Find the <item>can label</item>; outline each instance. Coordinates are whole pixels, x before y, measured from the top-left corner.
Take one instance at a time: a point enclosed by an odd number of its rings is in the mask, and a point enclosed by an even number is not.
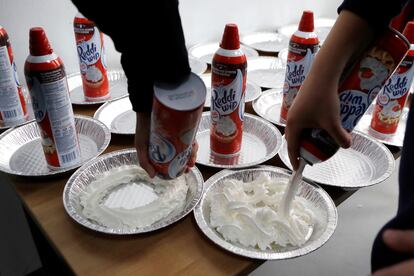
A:
[[[339,88],[340,114],[342,126],[350,132],[356,125],[365,112],[368,107],[376,97],[384,84],[397,65],[392,56],[386,51],[375,46],[360,62],[356,67],[353,72]]]
[[[381,133],[388,134],[394,133],[397,129],[398,125],[414,76],[414,68],[413,66],[414,56],[407,55],[406,57],[397,70],[388,81],[378,96],[377,102],[375,106],[371,122],[371,128]]]
[[[38,123],[42,141],[43,150],[48,164],[50,168],[68,167],[76,164],[81,161],[80,148],[73,115],[64,68],[62,66],[53,70],[38,72],[29,72],[26,77],[32,99],[33,107],[37,123]]]
[[[0,37],[1,35],[0,44],[0,120],[5,124],[12,124],[20,121],[24,121],[27,116],[26,104],[24,98],[23,92],[18,77],[16,70],[16,66],[13,59],[13,55],[8,35],[3,29],[0,29]]]
[[[109,83],[107,75],[107,70],[103,40],[103,34],[98,29],[93,22],[82,18],[76,19],[75,17],[74,28],[77,48],[82,78],[85,98],[92,100],[100,100],[109,97]]]
[[[315,55],[318,49],[318,44],[304,44],[296,42],[291,40],[289,44],[289,50],[288,54],[284,86],[283,91],[283,99],[281,111],[281,118],[286,121],[287,118],[287,114],[301,86],[309,72]]]
[[[387,30],[364,55],[353,64],[349,71],[344,71],[338,90],[340,105],[340,116],[342,127],[349,131],[352,131],[368,107],[375,98],[388,79],[396,69],[400,63],[404,58],[409,46],[408,42],[399,34],[391,30]],[[305,129],[302,134],[301,149],[301,156],[311,163],[315,163],[326,160],[335,154],[340,147],[329,134],[324,130],[320,129]]]
[[[194,74],[191,74],[189,80],[177,88],[173,89],[164,89],[154,86],[154,93],[151,120],[149,146],[149,157],[150,161],[156,170],[159,177],[166,179],[172,179],[181,175],[185,169],[192,152],[192,148],[200,121],[205,99],[206,89],[202,80]]]
[[[210,146],[213,153],[225,155],[237,154],[241,149],[243,129],[244,111],[244,103],[246,83],[246,73],[247,63],[229,64],[213,60],[212,71],[211,104],[211,121]]]

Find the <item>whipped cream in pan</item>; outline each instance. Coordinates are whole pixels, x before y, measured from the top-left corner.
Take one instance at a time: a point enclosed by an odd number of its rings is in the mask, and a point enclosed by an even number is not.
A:
[[[209,199],[210,203],[210,225],[222,235],[226,241],[239,243],[245,246],[258,247],[262,250],[270,249],[276,246],[286,246],[288,245],[299,246],[306,242],[308,233],[314,222],[315,217],[309,202],[304,198],[300,197],[296,197],[293,202],[290,217],[285,219],[279,211],[279,206],[285,190],[288,179],[273,179],[265,175],[261,175],[252,182],[243,182],[239,180],[228,180],[222,183],[223,184],[212,193]]]
[[[167,181],[157,178],[150,179],[145,171],[141,168],[137,166],[123,166],[104,173],[100,176],[88,186],[80,198],[84,216],[95,221],[107,227],[116,228],[127,226],[132,228],[148,226],[168,216],[174,211],[178,212],[184,209],[186,201],[188,186],[184,175],[176,179]],[[138,189],[147,195],[147,199],[143,198],[144,203],[137,207],[128,208],[119,204],[108,204],[110,194],[120,187],[122,185],[124,189],[133,188]],[[132,187],[135,185],[139,187]]]

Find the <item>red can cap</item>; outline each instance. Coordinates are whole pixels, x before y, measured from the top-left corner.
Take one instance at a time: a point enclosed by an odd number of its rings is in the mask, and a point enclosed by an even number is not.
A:
[[[50,44],[43,28],[39,27],[35,27],[30,29],[29,37],[29,41],[30,55],[35,56],[41,56],[51,54],[53,53],[52,47],[51,49]]]
[[[239,37],[238,28],[236,24],[226,24],[221,43],[220,42],[220,47],[227,50],[235,50],[240,48],[240,44]]]
[[[404,29],[403,34],[407,39],[410,43],[410,44],[414,44],[414,21],[411,21],[407,23]]]
[[[298,30],[304,32],[313,32],[314,30],[314,19],[313,12],[308,10],[304,10],[299,25]]]

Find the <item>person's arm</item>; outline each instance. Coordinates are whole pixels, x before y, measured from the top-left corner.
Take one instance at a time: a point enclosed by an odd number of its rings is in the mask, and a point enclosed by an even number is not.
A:
[[[414,255],[414,230],[386,230],[383,235],[383,238],[386,245],[393,250]],[[397,276],[414,275],[414,259],[411,259],[382,269],[375,272],[372,276]]]
[[[339,101],[337,92],[339,80],[342,73],[349,60],[361,49],[365,48],[372,39],[374,34],[368,23],[357,15],[344,9],[339,15],[336,22],[316,57],[310,71],[299,92],[288,114],[286,130],[286,136],[288,147],[289,157],[294,169],[298,168],[298,162],[300,139],[300,135],[303,129],[308,128],[321,128],[326,130],[335,140],[341,147],[349,147],[351,142],[351,136],[342,127],[340,122]]]
[[[116,49],[121,53],[121,63],[128,80],[128,87],[129,97],[137,118],[135,141],[139,162],[152,178],[155,174],[155,170],[149,161],[148,152],[148,147],[150,127],[150,115],[152,107],[153,91],[154,82],[176,84],[182,82],[190,73],[190,69],[181,21],[179,13],[177,0],[162,0],[145,2],[145,6],[137,2],[120,0],[111,6],[99,1],[91,1],[73,0],[73,2],[84,16],[95,22],[100,30],[112,38]],[[193,156],[188,166],[194,165],[195,151],[193,149]]]

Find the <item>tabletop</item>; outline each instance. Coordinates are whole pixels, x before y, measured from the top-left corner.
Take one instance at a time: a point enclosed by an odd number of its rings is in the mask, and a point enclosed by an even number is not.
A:
[[[220,248],[207,239],[198,228],[192,213],[188,215],[183,219],[164,229],[150,233],[130,236],[114,236],[98,233],[83,227],[74,222],[66,213],[63,204],[62,197],[64,186],[71,174],[67,174],[59,177],[39,179],[13,177],[11,180],[20,196],[27,211],[42,231],[46,238],[63,258],[74,274],[83,275],[110,275],[119,274],[142,275],[198,275],[202,274],[217,275],[225,275],[246,274],[261,265],[263,261],[249,259],[232,254]],[[133,137],[112,135],[112,140],[106,152],[133,147]],[[331,187],[324,187],[337,205],[351,195],[354,191]],[[89,107],[74,107],[75,113],[89,116],[93,116],[96,108]],[[199,166],[205,180],[220,170]],[[285,167],[278,156],[264,163],[273,166]],[[246,112],[254,113],[250,103],[246,105]],[[399,156],[399,149],[393,149],[395,158]]]

